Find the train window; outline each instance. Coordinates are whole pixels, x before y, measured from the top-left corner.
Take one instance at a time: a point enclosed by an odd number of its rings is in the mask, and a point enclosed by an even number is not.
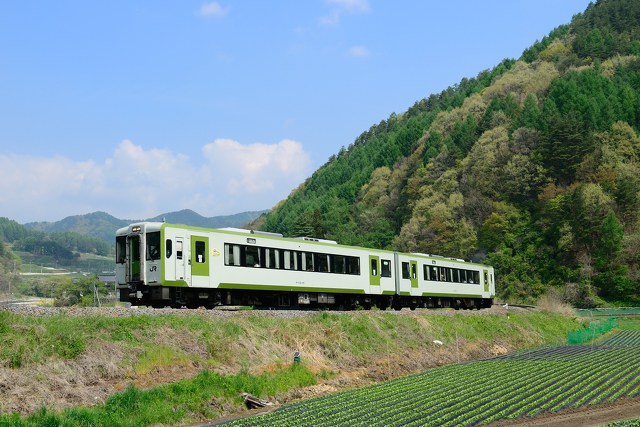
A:
[[[147,233],[146,238],[146,260],[159,260],[161,256],[160,249],[160,232],[150,232],[152,233]]]
[[[416,263],[412,263],[411,266],[411,277],[412,279],[416,279],[417,277],[417,265]]]
[[[224,248],[224,261],[225,265],[234,265],[233,248],[233,246],[227,243],[225,243]]]
[[[460,283],[467,283],[467,270],[460,270]]]
[[[323,254],[317,254],[317,261],[318,271],[321,272],[329,272],[329,255]]]
[[[206,247],[205,242],[201,241],[196,241],[195,244],[195,255],[196,255],[195,259],[196,263],[205,263],[206,261]]]
[[[294,254],[294,269],[298,271],[302,271],[303,269],[303,253],[301,252],[295,251]]]
[[[471,270],[465,270],[466,276],[466,282],[464,283],[469,283],[473,284],[474,282],[474,274],[475,272]]]
[[[402,278],[405,279],[410,279],[410,274],[409,263],[407,262],[402,262]]]
[[[391,261],[389,260],[383,260],[385,259],[381,260],[381,277],[392,277],[391,268]]]
[[[231,244],[225,244],[225,265],[237,266],[241,266],[240,257],[240,246]]]
[[[377,276],[378,274],[378,272],[377,259],[371,259],[371,275],[373,276]]]
[[[302,265],[301,264],[301,260],[300,255],[297,251],[291,251],[290,254],[290,269],[293,270],[299,270],[298,266]]]
[[[473,283],[476,284],[480,284],[480,276],[478,271],[473,271]]]
[[[292,252],[287,250],[283,251],[283,265],[284,269],[289,270],[294,269],[293,266],[293,261]]]
[[[309,252],[305,252],[303,253],[304,255],[302,261],[302,267],[304,271],[315,271],[314,268],[314,254]]]
[[[358,275],[360,275],[360,258],[358,257],[346,257],[347,263],[347,274]]]
[[[126,256],[126,236],[117,236],[116,239],[116,263],[117,263],[121,264],[125,262]]]
[[[275,269],[279,269],[280,267],[280,262],[279,251],[280,250],[276,249],[267,248],[266,251],[266,267],[268,268]]]
[[[331,265],[331,270],[329,270],[333,273],[343,274],[346,272],[345,268],[346,266],[345,257],[340,255],[334,255],[332,256]]]
[[[170,258],[172,254],[172,240],[170,239],[166,239],[165,243],[166,257],[166,258]]]
[[[258,247],[252,246],[245,246],[245,260],[244,265],[248,267],[261,267],[260,256],[260,252]]]
[[[436,281],[438,280],[438,276],[437,267],[433,266],[429,266],[428,270],[429,276],[429,280]]]
[[[183,242],[182,240],[178,240],[176,243],[176,255],[178,260],[182,260],[183,258]]]

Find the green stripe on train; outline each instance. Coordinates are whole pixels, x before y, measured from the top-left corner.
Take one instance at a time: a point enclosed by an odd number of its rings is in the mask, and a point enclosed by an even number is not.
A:
[[[365,294],[364,290],[360,289],[338,289],[314,287],[297,287],[274,285],[263,285],[243,284],[221,283],[218,287],[218,289],[231,289],[248,290],[271,291],[307,292],[337,293],[361,294]]]
[[[483,296],[481,295],[465,294],[461,294],[439,293],[431,293],[425,292],[421,295],[423,296],[430,297],[447,297],[468,298],[483,298]]]

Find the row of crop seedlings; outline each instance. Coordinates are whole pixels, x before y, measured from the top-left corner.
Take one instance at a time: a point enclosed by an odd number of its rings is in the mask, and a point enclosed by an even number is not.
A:
[[[348,392],[326,398],[317,399],[310,405],[301,405],[294,408],[288,407],[283,416],[301,413],[309,414],[312,419],[319,415],[314,411],[320,411],[325,424],[334,424],[338,422],[353,422],[357,418],[364,416],[363,420],[374,417],[381,413],[389,414],[392,410],[390,406],[395,402],[403,402],[403,396],[409,393],[425,390],[438,391],[437,384],[441,382],[449,382],[451,378],[446,369],[442,371],[432,379],[434,384],[423,384],[411,381],[418,376],[407,377],[354,392]],[[377,404],[375,408],[363,408],[363,402],[375,400]],[[340,407],[342,414],[336,414],[332,416],[335,407]],[[426,394],[421,396],[426,399],[432,399],[433,395]],[[400,410],[404,408],[394,408]]]
[[[418,422],[423,424],[429,421],[440,423],[449,418],[457,417],[453,412],[457,408],[462,408],[466,410],[483,405],[495,394],[496,389],[489,379],[493,377],[495,368],[491,362],[486,362],[484,369],[478,369],[478,363],[466,365],[469,373],[460,372],[460,366],[449,371],[449,378],[441,378],[442,382],[435,384],[430,388],[426,380],[431,380],[427,377],[416,378],[400,391],[401,399],[390,402],[392,406],[385,405],[385,401],[376,400],[377,408],[383,409],[374,411],[383,413],[374,424],[370,418],[362,425],[386,425],[393,421],[396,425],[408,422]],[[509,375],[504,371],[502,379],[515,383],[519,378],[518,371],[514,371]],[[442,387],[442,383],[449,385],[448,387]],[[450,396],[457,396],[452,401]],[[469,390],[475,391],[470,395]],[[429,390],[426,394],[423,390]]]
[[[495,357],[493,360],[512,360],[516,361],[521,360],[545,360],[547,361],[556,359],[560,360],[564,359],[568,360],[572,360],[576,357],[595,352],[601,351],[601,347],[589,346],[563,346],[559,347],[549,347],[533,350],[523,353],[519,353]]]
[[[571,379],[565,383],[558,382],[559,385],[554,387],[552,392],[547,396],[546,401],[540,402],[540,406],[532,408],[526,415],[532,416],[542,412],[551,411],[556,411],[570,406],[581,398],[579,394],[580,392],[588,394],[590,391],[583,388],[598,384],[597,379],[602,376],[604,372],[616,372],[616,370],[633,365],[633,360],[637,360],[637,353],[633,359],[618,359],[617,363],[612,365],[608,362],[613,359],[607,352],[600,352],[598,359],[586,360],[577,360],[564,362],[570,366],[574,366],[576,371],[566,370],[566,375]]]
[[[525,386],[521,393],[515,394],[515,399],[509,399],[510,405],[504,405],[504,396],[502,398],[503,404],[494,414],[490,414],[483,420],[483,423],[488,423],[505,418],[516,418],[524,414],[530,415],[530,412],[537,412],[540,405],[549,399],[549,389],[558,392],[564,389],[572,389],[574,384],[571,379],[575,381],[582,375],[588,374],[590,368],[586,367],[576,367],[575,371],[567,371],[564,363],[553,362],[548,362],[543,364],[538,362],[534,363],[523,361],[521,362],[509,362],[518,365],[519,369],[519,373],[525,380]],[[529,383],[534,372],[543,378],[536,383]],[[503,396],[506,395],[515,388],[510,387],[505,390],[501,390]]]
[[[281,414],[284,418],[292,416],[298,421],[305,420],[298,415],[304,413],[309,415],[308,420],[313,420],[315,425],[333,425],[348,421],[353,421],[363,415],[368,418],[367,425],[371,423],[372,419],[381,416],[383,420],[391,417],[395,414],[405,412],[408,406],[415,405],[412,401],[411,396],[425,402],[435,405],[442,401],[442,397],[452,395],[470,387],[480,386],[482,377],[463,383],[457,382],[458,370],[449,368],[432,371],[433,375],[418,374],[352,392],[346,392],[324,398],[317,399],[292,407],[286,407],[274,414],[276,417],[268,416],[268,422],[277,421]],[[366,401],[375,403],[374,408],[362,407]],[[337,407],[346,414],[339,415],[334,413]],[[453,388],[443,389],[442,384],[454,385]],[[318,423],[317,418],[323,419],[325,423]]]
[[[574,371],[566,371],[564,364],[553,361],[544,363],[536,362],[512,362],[506,362],[518,365],[519,373],[524,379],[525,386],[521,387],[517,384],[508,385],[497,392],[499,399],[492,403],[500,402],[492,411],[487,411],[470,420],[458,419],[453,420],[452,425],[465,421],[480,421],[487,423],[504,418],[515,418],[531,410],[537,411],[538,406],[548,399],[550,389],[557,390],[558,384],[564,384],[563,388],[571,389],[573,385],[572,378],[576,379],[588,372],[590,368],[580,367]],[[538,380],[533,373],[537,373]]]
[[[628,330],[629,331],[622,331],[602,342],[601,345],[606,346],[635,346],[640,347],[640,332]]]
[[[475,401],[482,401],[483,396],[488,393],[488,389],[481,390],[486,384],[484,380],[493,368],[488,363],[481,372],[471,370],[470,374],[475,376],[476,385],[463,380],[469,378],[454,372],[452,380],[456,386],[447,388],[440,388],[434,401],[425,401],[425,396],[420,395],[400,407],[396,407],[393,414],[387,413],[385,417],[370,425],[374,426],[387,425],[392,422],[396,425],[411,425],[415,423],[426,425],[430,423],[441,423],[448,418],[455,418],[457,407],[471,408]],[[453,401],[446,401],[449,396],[459,396]],[[478,392],[472,395],[468,394],[469,389]],[[459,391],[468,392],[459,394]],[[467,365],[472,368],[476,366]],[[412,411],[407,411],[408,407]]]
[[[455,407],[455,415],[439,422],[443,425],[458,425],[462,423],[475,423],[491,417],[498,419],[514,411],[519,407],[521,399],[527,395],[536,395],[545,392],[550,382],[546,363],[542,362],[535,363],[539,367],[534,370],[536,374],[528,377],[522,376],[521,368],[518,364],[511,362],[493,362],[501,366],[493,366],[491,376],[484,379],[483,391],[475,395],[471,393],[470,400],[476,400],[475,405],[467,405],[463,402]],[[505,371],[510,371],[510,375],[504,375]],[[501,374],[496,375],[497,371]]]
[[[473,390],[473,394],[470,398],[447,402],[447,407],[452,413],[462,409],[465,413],[457,417],[449,417],[449,424],[455,425],[464,421],[475,422],[486,419],[487,421],[502,418],[508,415],[516,417],[548,399],[548,391],[551,385],[566,384],[555,390],[560,391],[567,390],[575,394],[574,386],[581,380],[592,381],[596,377],[601,375],[601,371],[594,371],[592,366],[585,364],[578,365],[575,370],[567,370],[565,364],[556,362],[534,363],[511,362],[516,369],[516,377],[520,377],[520,381],[511,381],[510,376],[501,375],[499,379],[507,387],[497,388],[489,379],[482,377],[478,379],[483,382],[485,387]],[[432,412],[426,420],[423,415],[416,421],[424,422],[433,417],[441,414]],[[491,368],[495,371],[504,374],[505,369],[513,367],[508,365],[501,369]],[[447,425],[446,420],[438,419],[439,425]],[[496,397],[500,397],[500,406],[496,408]],[[488,394],[481,389],[488,388],[494,392]],[[619,375],[629,374],[631,370],[627,369]],[[468,405],[469,401],[476,401],[476,406]],[[523,406],[522,401],[525,397],[528,403]],[[524,366],[528,372],[522,372]],[[445,395],[450,390],[444,390]],[[617,364],[624,365],[624,361]]]
[[[534,415],[541,412],[614,400],[619,397],[640,395],[640,347],[573,346],[539,350],[517,355],[435,369],[357,390],[344,392],[286,406],[275,412],[258,417],[230,422],[230,426],[312,426],[324,427],[345,425],[354,426],[443,426],[486,424],[499,419]]]

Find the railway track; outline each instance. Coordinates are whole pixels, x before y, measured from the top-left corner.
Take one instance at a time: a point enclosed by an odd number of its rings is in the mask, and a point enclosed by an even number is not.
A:
[[[0,303],[0,310],[10,311],[19,314],[33,316],[46,316],[62,314],[69,316],[89,316],[102,315],[110,317],[122,317],[136,315],[199,315],[215,317],[254,316],[293,318],[315,315],[322,311],[316,310],[269,310],[263,309],[257,310],[223,307],[207,310],[202,308],[196,309],[157,308],[139,307],[61,307],[43,306],[26,303]],[[507,314],[516,311],[528,311],[537,309],[533,306],[525,306],[509,305],[508,309],[502,305],[495,305],[490,308],[475,310],[457,310],[449,308],[439,309],[425,309],[419,308],[414,311],[404,309],[400,311],[392,310],[387,310],[383,313],[397,315],[408,315],[437,314],[452,315],[456,314],[469,315]],[[375,309],[374,310],[334,311],[328,312],[334,314],[352,314],[365,315],[383,312]]]

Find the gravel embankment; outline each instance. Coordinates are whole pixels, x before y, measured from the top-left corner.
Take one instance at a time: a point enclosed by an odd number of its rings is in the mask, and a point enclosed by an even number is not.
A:
[[[9,311],[16,314],[39,317],[60,315],[65,316],[94,316],[123,317],[135,315],[146,315],[150,316],[167,315],[200,315],[212,317],[228,317],[259,316],[285,318],[298,318],[318,314],[319,310],[257,310],[235,309],[231,307],[223,307],[210,310],[202,309],[181,309],[167,308],[157,309],[145,307],[53,307],[24,304],[0,304],[0,310]],[[511,307],[507,309],[495,304],[492,308],[479,310],[429,309],[417,309],[413,311],[406,309],[400,311],[388,310],[384,313],[400,315],[425,314],[442,314],[446,315],[459,314],[467,315],[498,314],[506,315],[510,312],[527,311],[534,308]],[[328,311],[332,314],[354,314],[381,313],[377,310],[367,311],[356,310],[354,311]]]
[[[200,315],[214,317],[238,317],[259,314],[259,315],[277,317],[290,317],[292,318],[306,316],[319,313],[315,311],[289,310],[241,310],[229,308],[220,308],[211,310],[199,309],[179,309],[167,308],[157,309],[145,307],[50,307],[21,304],[19,305],[0,305],[0,310],[8,311],[17,314],[40,317],[60,315],[65,316],[96,316],[119,317],[142,315],[152,316],[167,315],[174,315],[178,316],[191,315]]]

